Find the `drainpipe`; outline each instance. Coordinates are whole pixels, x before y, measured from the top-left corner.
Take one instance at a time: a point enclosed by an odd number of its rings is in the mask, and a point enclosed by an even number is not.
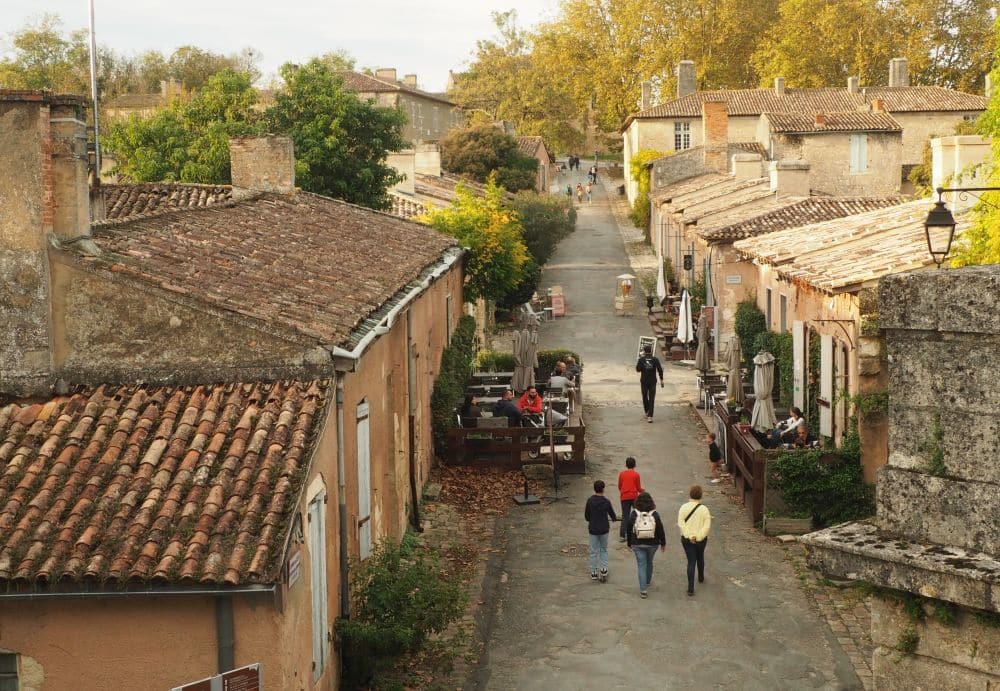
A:
[[[416,396],[416,364],[415,345],[413,341],[412,311],[407,311],[406,316],[407,377],[408,391],[408,416],[409,474],[410,496],[412,509],[410,515],[412,528],[418,533],[423,532],[421,524],[419,509],[419,498],[417,484],[415,436]]]
[[[344,393],[343,372],[337,371],[335,375],[335,392],[337,443],[338,503],[339,553],[340,586],[339,590],[340,608],[340,616],[345,619],[350,619],[349,584],[349,553],[346,490],[346,476],[344,442]]]
[[[232,596],[216,597],[215,604],[218,673],[222,674],[235,668],[235,639]]]

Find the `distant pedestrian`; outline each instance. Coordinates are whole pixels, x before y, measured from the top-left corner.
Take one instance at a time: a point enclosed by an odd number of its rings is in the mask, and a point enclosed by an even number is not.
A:
[[[597,179],[597,175],[598,169],[596,163],[590,167],[589,174],[592,183],[596,183]]]
[[[663,525],[652,498],[648,492],[641,492],[636,498],[626,524],[626,533],[628,545],[636,556],[640,596],[645,599],[653,574],[653,561],[658,545],[661,552],[665,550],[665,534]]]
[[[603,480],[596,480],[593,484],[595,494],[588,499],[585,508],[584,517],[588,522],[589,544],[589,558],[591,579],[602,583],[607,581],[608,573],[608,537],[610,530],[609,520],[614,521],[618,520],[611,502],[604,496],[605,484]]]
[[[588,183],[586,187],[586,195],[588,203],[592,203],[593,189],[593,183]]]
[[[631,513],[633,504],[638,494],[644,491],[641,485],[641,480],[639,474],[635,469],[637,460],[633,457],[627,457],[625,463],[626,469],[620,472],[618,478],[618,487],[620,495],[622,521],[620,525],[619,538],[622,543],[626,541],[625,521]]]
[[[572,204],[573,190],[572,186],[567,184],[565,192],[569,202]]]
[[[708,451],[711,476],[711,483],[716,484],[720,482],[720,473],[719,469],[722,458],[722,453],[716,441],[716,433],[708,433],[705,440],[708,445]]]
[[[651,345],[646,345],[643,350],[643,354],[638,358],[635,370],[640,373],[640,381],[644,411],[647,422],[652,423],[653,419],[656,381],[658,375],[661,388],[664,384],[663,379],[664,375],[661,363],[652,353]]]
[[[687,560],[687,595],[694,596],[694,575],[697,567],[698,582],[703,584],[705,571],[704,554],[711,525],[711,516],[708,508],[701,503],[703,492],[701,486],[693,485],[689,491],[690,500],[681,506],[678,513],[678,524],[681,534],[681,541]]]
[[[584,192],[583,187],[581,183],[577,183],[576,188],[576,193],[579,204],[583,202],[583,198]]]

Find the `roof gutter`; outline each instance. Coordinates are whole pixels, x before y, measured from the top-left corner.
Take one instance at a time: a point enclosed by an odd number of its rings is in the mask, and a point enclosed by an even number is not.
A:
[[[138,589],[106,590],[12,592],[0,592],[0,601],[23,601],[69,599],[99,599],[131,597],[199,596],[225,597],[244,594],[273,595],[277,589],[277,584],[267,585],[228,586],[208,587],[204,586],[187,588],[174,586],[160,587],[147,587]]]
[[[397,316],[418,296],[423,292],[438,278],[451,268],[464,255],[464,249],[449,249],[429,275],[405,295],[375,327],[365,334],[355,348],[349,351],[338,346],[326,346],[332,357],[351,361],[355,364],[367,348],[376,338],[389,332],[393,325]]]

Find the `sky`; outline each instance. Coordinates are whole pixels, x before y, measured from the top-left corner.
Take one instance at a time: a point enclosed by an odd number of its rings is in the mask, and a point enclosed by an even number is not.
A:
[[[301,62],[312,56],[340,48],[355,57],[359,67],[396,67],[399,75],[416,73],[421,89],[443,91],[449,69],[461,70],[469,61],[477,40],[494,35],[490,12],[517,9],[520,24],[528,26],[555,14],[558,0],[495,0],[497,4],[475,0],[215,0],[94,0],[97,41],[125,55],[153,48],[168,54],[185,43],[227,54],[250,45],[263,53],[262,70],[266,80],[284,62]],[[86,28],[88,21],[87,0],[0,0],[0,48],[9,49],[9,34],[40,14],[53,13],[62,17],[64,29]]]

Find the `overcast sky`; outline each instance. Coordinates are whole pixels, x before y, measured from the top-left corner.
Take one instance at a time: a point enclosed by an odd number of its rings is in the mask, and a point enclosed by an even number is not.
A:
[[[556,0],[462,0],[94,0],[98,42],[121,52],[134,53],[154,47],[168,54],[176,47],[189,44],[227,54],[249,45],[262,52],[264,75],[276,73],[278,65],[343,47],[357,59],[359,67],[397,67],[399,74],[416,73],[421,87],[433,91],[443,90],[449,68],[459,70],[467,63],[478,39],[494,35],[490,11],[517,9],[520,23],[530,25],[555,13]],[[0,0],[0,29],[4,49],[9,47],[9,34],[42,13],[58,13],[67,29],[87,27],[87,0]]]

